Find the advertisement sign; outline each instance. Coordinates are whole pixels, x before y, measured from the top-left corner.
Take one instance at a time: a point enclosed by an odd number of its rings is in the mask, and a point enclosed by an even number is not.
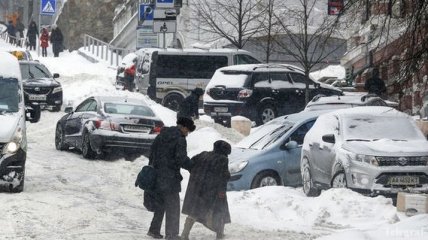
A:
[[[339,15],[343,9],[344,8],[344,4],[343,0],[328,0],[328,15]]]
[[[145,48],[156,48],[159,46],[158,35],[155,33],[153,33],[153,29],[152,26],[143,26],[137,28],[137,34],[136,49]]]

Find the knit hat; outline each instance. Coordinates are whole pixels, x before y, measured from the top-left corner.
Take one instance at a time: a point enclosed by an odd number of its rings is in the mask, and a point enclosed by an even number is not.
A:
[[[176,125],[180,125],[187,128],[190,132],[192,132],[196,129],[196,125],[195,127],[193,120],[190,119],[185,117],[181,117],[179,118],[178,118],[176,123],[178,124]]]
[[[231,152],[231,145],[228,143],[222,140],[219,140],[214,143],[214,152],[224,155],[228,156]]]
[[[192,91],[195,95],[200,96],[204,94],[204,90],[201,88],[196,88],[193,90]]]

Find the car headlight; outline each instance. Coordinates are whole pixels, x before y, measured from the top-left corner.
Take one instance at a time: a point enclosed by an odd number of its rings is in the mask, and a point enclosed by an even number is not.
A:
[[[22,140],[22,131],[19,127],[16,132],[14,137],[13,137],[12,141],[6,144],[3,148],[2,154],[13,154],[17,152],[20,147]]]
[[[229,170],[231,174],[233,174],[241,171],[248,165],[248,161],[240,161],[238,162],[234,162],[229,164]]]
[[[355,158],[355,161],[357,161],[373,165],[374,166],[379,166],[378,160],[377,160],[375,156],[365,155],[361,154],[357,154]]]
[[[62,87],[55,87],[52,92],[52,94],[57,93],[62,91]]]

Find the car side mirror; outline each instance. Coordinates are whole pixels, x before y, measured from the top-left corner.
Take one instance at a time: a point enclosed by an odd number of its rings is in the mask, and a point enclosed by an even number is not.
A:
[[[32,105],[28,107],[26,105],[25,114],[26,121],[29,121],[31,123],[35,123],[39,121],[40,119],[41,114],[41,110],[39,105]]]
[[[335,138],[334,134],[329,134],[322,136],[322,140],[325,142],[334,144],[335,142]]]
[[[70,107],[66,107],[64,110],[65,113],[69,113],[73,112],[73,107],[72,107],[68,106]]]
[[[288,141],[283,147],[284,150],[288,150],[298,148],[298,143],[296,141],[292,140],[290,141]]]
[[[320,88],[321,84],[319,83],[314,83],[314,87],[316,88]]]
[[[61,76],[57,73],[54,73],[53,76],[53,78],[59,78]]]

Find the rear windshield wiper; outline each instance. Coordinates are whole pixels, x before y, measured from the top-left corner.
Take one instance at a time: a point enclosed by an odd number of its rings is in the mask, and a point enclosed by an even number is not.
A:
[[[348,139],[345,141],[359,141],[370,142],[370,140],[364,139]]]

